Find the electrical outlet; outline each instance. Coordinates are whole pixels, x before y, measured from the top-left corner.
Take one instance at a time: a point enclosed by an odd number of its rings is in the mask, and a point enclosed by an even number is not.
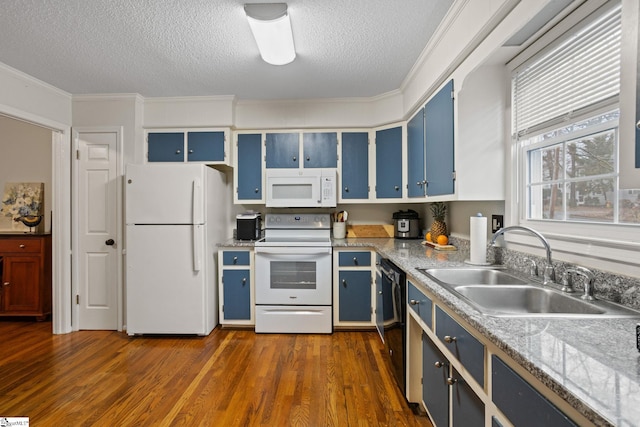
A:
[[[499,229],[503,228],[503,215],[492,215],[491,228],[492,226],[492,233],[496,233]]]

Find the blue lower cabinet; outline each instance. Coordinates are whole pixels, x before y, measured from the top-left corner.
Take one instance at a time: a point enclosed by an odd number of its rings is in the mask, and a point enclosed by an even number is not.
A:
[[[416,312],[424,323],[430,328],[432,328],[432,301],[425,295],[421,291],[417,289],[415,285],[408,280],[408,299],[409,307]]]
[[[423,359],[423,376],[422,391],[423,399],[433,423],[437,427],[449,425],[449,386],[447,381],[449,370],[449,364],[447,360],[427,335],[423,333],[422,337]]]
[[[227,266],[228,265],[250,265],[250,251],[223,251],[223,265]]]
[[[455,427],[483,427],[485,419],[484,409],[484,404],[471,388],[461,377],[456,370],[452,368],[451,378],[452,386],[452,408],[453,420],[452,425]]]
[[[571,427],[577,425],[508,366],[498,357],[493,355],[491,359],[492,367],[492,399],[495,404],[513,425],[520,427],[536,427],[540,426]]]
[[[341,267],[345,266],[352,267],[362,267],[371,265],[371,252],[367,251],[363,251],[359,252],[339,252],[339,266]]]
[[[245,269],[243,270],[224,270],[223,273],[223,311],[225,320],[251,320],[250,281],[250,270]]]
[[[439,307],[436,305],[436,319],[435,332],[438,337],[465,367],[482,388],[484,386],[484,369],[485,363],[484,354],[485,346]]]
[[[339,321],[371,321],[371,272],[367,271],[339,271]]]

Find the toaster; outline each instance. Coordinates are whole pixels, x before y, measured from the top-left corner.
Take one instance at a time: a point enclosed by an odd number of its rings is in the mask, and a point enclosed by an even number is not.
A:
[[[254,212],[249,212],[245,213],[239,214],[236,217],[236,240],[250,240],[252,241],[261,239],[261,214]]]

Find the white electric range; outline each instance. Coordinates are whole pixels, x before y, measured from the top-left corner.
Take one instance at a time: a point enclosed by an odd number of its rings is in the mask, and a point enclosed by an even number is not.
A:
[[[267,214],[265,218],[265,237],[255,243],[256,333],[332,333],[332,249],[330,235],[331,220],[329,214]]]

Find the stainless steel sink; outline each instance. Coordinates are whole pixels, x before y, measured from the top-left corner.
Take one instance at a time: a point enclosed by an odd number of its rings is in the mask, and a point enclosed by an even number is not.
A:
[[[640,317],[640,312],[606,300],[586,301],[581,299],[578,293],[568,294],[549,286],[545,286],[522,279],[503,270],[488,268],[442,268],[422,269],[418,270],[451,292],[467,302],[483,314],[498,317],[547,317],[570,318],[597,318]]]
[[[530,283],[502,270],[485,268],[432,268],[430,269],[418,269],[436,281],[445,284],[457,286],[462,285],[482,284],[483,285],[522,285]]]
[[[606,311],[582,300],[560,293],[556,291],[535,286],[516,286],[508,285],[502,286],[469,285],[456,287],[454,290],[481,308],[482,311],[499,315],[546,314],[578,314],[603,315]]]

